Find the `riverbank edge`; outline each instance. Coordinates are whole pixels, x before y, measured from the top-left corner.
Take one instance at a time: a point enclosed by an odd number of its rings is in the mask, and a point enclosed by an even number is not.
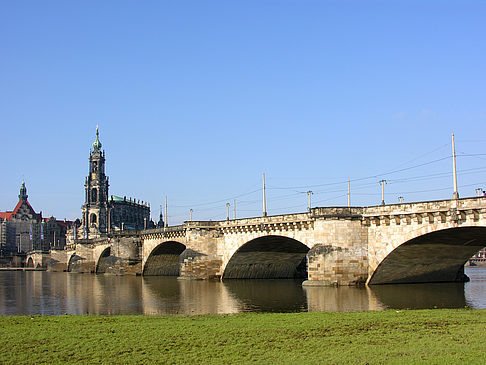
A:
[[[456,309],[436,309],[432,310],[395,310],[345,313],[331,312],[299,313],[244,313],[228,315],[160,316],[127,315],[107,316],[86,315],[82,316],[10,316],[0,317],[0,363],[12,364],[25,363],[43,364],[68,362],[73,363],[191,363],[229,364],[234,363],[303,363],[307,364],[330,363],[477,363],[483,358],[484,334],[486,327],[486,310]]]

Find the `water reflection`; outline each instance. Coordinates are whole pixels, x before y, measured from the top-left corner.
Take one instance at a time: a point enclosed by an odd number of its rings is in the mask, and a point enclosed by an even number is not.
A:
[[[233,298],[224,285],[216,281],[208,281],[178,280],[173,277],[143,277],[141,282],[142,286],[143,300],[143,314],[153,315],[172,314],[201,314],[214,313],[218,314],[227,313],[236,313],[241,311],[238,301]]]
[[[486,308],[486,268],[467,268],[466,273],[471,277],[471,282],[464,284],[455,283],[383,285],[367,287],[301,287],[301,281],[289,280],[248,280],[206,281],[178,280],[173,277],[146,277],[37,272],[0,272],[0,315],[27,314],[132,314],[165,315],[219,313],[234,313],[248,311],[278,312],[319,311],[356,311],[413,308],[458,308],[466,306],[473,308]]]
[[[306,296],[301,284],[302,280],[283,279],[281,280],[270,279],[252,280],[232,280],[223,281],[223,286],[227,288],[238,301],[241,311],[278,312],[297,312],[306,311]]]
[[[356,311],[381,310],[385,308],[381,303],[377,302],[370,291],[365,287],[305,287],[307,298],[308,310],[309,312],[332,311],[341,311],[345,312]]]
[[[428,284],[410,284],[388,285],[380,285],[370,286],[369,290],[385,308],[402,309],[416,309],[439,308],[460,308],[466,306],[464,287],[464,283],[432,283]]]

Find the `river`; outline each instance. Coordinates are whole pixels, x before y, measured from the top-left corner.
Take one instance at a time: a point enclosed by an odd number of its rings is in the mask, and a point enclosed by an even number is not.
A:
[[[170,277],[115,276],[106,275],[44,272],[37,271],[25,272],[4,271],[0,273],[0,315],[32,314],[51,315],[110,314],[179,315],[214,313],[269,312],[361,311],[392,309],[447,308],[457,308],[468,307],[477,309],[486,308],[486,267],[468,267],[465,272],[472,280],[467,283],[443,283],[421,284],[379,285],[368,287],[301,287],[301,281],[289,280],[243,280],[211,281],[180,280]]]

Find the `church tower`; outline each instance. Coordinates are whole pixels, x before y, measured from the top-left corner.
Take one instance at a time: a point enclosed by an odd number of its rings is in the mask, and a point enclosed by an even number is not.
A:
[[[85,202],[82,207],[83,219],[83,229],[85,238],[95,238],[108,233],[110,224],[109,220],[108,193],[109,182],[105,174],[105,152],[101,150],[102,145],[99,139],[98,125],[96,131],[96,139],[93,145],[93,150],[90,149],[89,164],[89,173],[85,181]]]

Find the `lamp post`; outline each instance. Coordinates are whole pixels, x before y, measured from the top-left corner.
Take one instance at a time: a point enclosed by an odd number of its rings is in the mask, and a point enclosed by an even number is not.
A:
[[[192,217],[193,209],[190,209],[190,219],[191,223],[193,219]]]
[[[230,203],[226,203],[227,213],[227,219],[229,222],[229,211]]]

